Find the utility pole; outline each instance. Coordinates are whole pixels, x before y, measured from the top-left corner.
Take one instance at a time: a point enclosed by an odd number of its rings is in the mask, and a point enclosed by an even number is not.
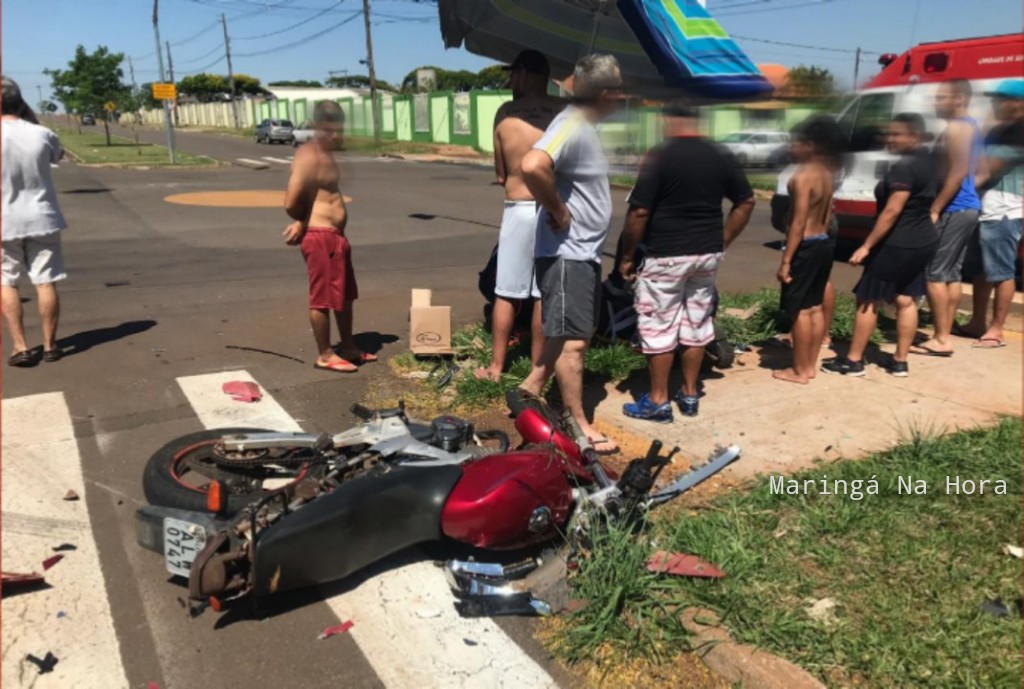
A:
[[[39,110],[40,114],[42,114],[44,110],[43,103],[42,89],[40,85],[37,85],[38,99],[38,103],[37,107]]]
[[[175,81],[171,48],[169,41],[165,42],[166,47],[168,64],[169,76],[171,83],[175,83]],[[174,107],[173,117],[175,126],[179,126],[179,114],[177,108]]]
[[[855,90],[858,86],[859,74],[859,69],[861,57],[861,49],[859,46],[856,50],[855,62],[854,77],[853,86]]]
[[[381,144],[381,113],[377,101],[377,92],[372,44],[370,10],[370,5],[369,0],[363,0],[363,9],[367,48],[367,63],[369,76],[371,105],[373,116],[373,121],[375,148],[380,152]]]
[[[158,61],[158,69],[161,82],[165,84],[165,76],[163,60],[163,52],[159,35],[158,20],[158,4],[159,0],[154,0],[152,17],[155,37],[156,54]],[[171,164],[175,164],[175,138],[169,105],[168,101],[164,100],[163,104],[165,124],[166,129],[169,154]]]
[[[240,128],[238,112],[235,97],[235,84],[231,57],[230,42],[227,27],[225,14],[222,13],[221,17],[222,21],[227,62],[229,83],[231,95],[231,106],[234,126],[237,130]]]

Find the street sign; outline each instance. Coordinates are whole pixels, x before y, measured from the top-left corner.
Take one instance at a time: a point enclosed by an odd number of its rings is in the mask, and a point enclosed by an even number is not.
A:
[[[112,113],[116,111],[117,107],[115,103],[109,100],[104,107],[107,112]]]
[[[176,100],[176,91],[175,84],[171,83],[164,84],[160,83],[154,83],[152,86],[152,90],[153,98],[157,100]]]

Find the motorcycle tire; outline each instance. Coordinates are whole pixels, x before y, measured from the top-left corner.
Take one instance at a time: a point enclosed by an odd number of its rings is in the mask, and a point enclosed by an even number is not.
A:
[[[730,368],[734,363],[736,354],[734,345],[724,340],[717,340],[708,347],[711,352],[714,360],[714,367],[720,370]]]
[[[178,479],[176,473],[176,465],[182,453],[198,445],[211,442],[225,435],[239,433],[272,432],[266,429],[244,428],[225,428],[198,432],[181,436],[169,442],[155,452],[148,461],[143,474],[143,490],[146,499],[151,505],[203,512],[207,511],[207,492],[199,488],[188,486]],[[227,491],[224,511],[229,515],[233,514],[266,494],[261,488],[256,491],[240,494]]]

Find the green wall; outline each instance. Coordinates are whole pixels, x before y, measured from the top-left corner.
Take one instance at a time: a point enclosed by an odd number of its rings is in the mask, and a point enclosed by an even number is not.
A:
[[[436,143],[450,143],[451,125],[450,119],[451,99],[451,95],[447,93],[441,94],[432,94],[430,98],[430,121],[432,141]]]
[[[403,141],[411,141],[413,138],[412,113],[412,105],[411,98],[407,97],[397,98],[396,96],[395,103],[396,138]]]
[[[498,110],[503,103],[512,99],[512,91],[487,91],[485,92],[473,92],[472,97],[475,103],[473,109],[474,113],[475,147],[486,152],[493,152],[493,123]]]

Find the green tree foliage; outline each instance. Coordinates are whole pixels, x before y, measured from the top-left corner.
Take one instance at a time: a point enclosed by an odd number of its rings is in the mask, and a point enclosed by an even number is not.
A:
[[[121,66],[124,53],[111,53],[107,47],[99,46],[90,54],[83,46],[78,44],[73,60],[69,61],[66,69],[43,70],[51,78],[51,86],[54,96],[64,107],[67,112],[77,115],[90,114],[103,118],[107,141],[110,146],[109,124],[104,107],[110,101],[120,108],[131,95],[131,90],[122,83],[123,73]]]
[[[262,95],[267,92],[262,86],[260,80],[251,76],[243,74],[235,74],[234,77],[236,95],[246,94],[251,95]],[[226,84],[228,78],[223,77]]]
[[[337,88],[367,88],[371,85],[368,75],[344,75],[329,78],[325,83],[329,86]],[[381,79],[377,79],[377,88],[383,91],[398,91],[393,85],[386,81]]]
[[[816,100],[826,100],[834,97],[836,93],[835,78],[828,68],[821,67],[800,65],[791,69],[788,73],[786,79],[786,94],[792,97]]]
[[[283,81],[278,81],[270,82],[267,86],[274,87],[293,87],[316,88],[320,88],[324,86],[321,82],[313,80],[285,80]]]
[[[500,65],[492,65],[481,70],[477,73],[476,88],[486,90],[496,90],[506,88],[509,78],[509,72]]]
[[[220,99],[230,92],[227,80],[222,76],[204,73],[183,77],[177,84],[178,95],[187,95],[193,97],[201,102],[208,102]]]

